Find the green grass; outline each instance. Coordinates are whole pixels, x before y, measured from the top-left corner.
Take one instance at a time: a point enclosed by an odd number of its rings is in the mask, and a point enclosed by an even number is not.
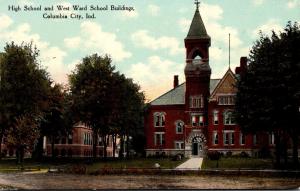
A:
[[[218,164],[218,168],[221,169],[273,169],[273,163],[271,159],[248,158],[230,157],[223,157],[219,160]],[[217,161],[213,161],[207,158],[206,158],[203,160],[202,169],[217,169]]]
[[[118,160],[102,162],[97,162],[90,165],[87,165],[87,171],[90,172],[94,170],[97,170],[105,168],[114,168],[118,169],[129,168],[154,168],[154,164],[158,162],[161,168],[170,169],[174,168],[185,161],[187,159],[184,159],[180,161],[172,161],[171,159],[167,158],[162,159],[148,158],[142,158],[140,159],[130,159]]]
[[[17,165],[15,159],[4,159],[0,160],[0,172],[15,172],[23,170],[28,171],[44,170],[47,169],[52,168],[67,169],[71,169],[76,166],[84,166],[88,173],[96,171],[104,168],[109,169],[140,168],[154,168],[154,163],[159,163],[161,168],[170,169],[174,168],[185,161],[186,159],[179,161],[173,161],[169,158],[163,158],[159,159],[153,158],[140,158],[136,159],[108,159],[106,162],[101,159],[97,159],[97,160],[91,164],[90,159],[72,159],[68,160],[64,159],[57,159],[56,161],[52,162],[49,160],[42,162],[36,162],[30,159],[26,159],[22,165]]]

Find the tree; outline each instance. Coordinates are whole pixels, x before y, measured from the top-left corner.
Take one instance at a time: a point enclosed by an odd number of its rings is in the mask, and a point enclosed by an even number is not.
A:
[[[298,24],[289,22],[283,32],[277,35],[274,31],[270,37],[266,36],[261,33],[259,38],[254,45],[249,56],[249,65],[247,71],[242,75],[238,81],[238,90],[236,104],[237,121],[241,126],[242,130],[247,133],[255,133],[260,131],[267,132],[275,132],[276,162],[277,166],[280,162],[280,153],[284,148],[286,151],[286,146],[282,147],[284,140],[280,139],[288,134],[293,140],[293,154],[294,162],[298,165],[298,147],[299,127],[293,125],[299,123],[300,118],[299,114],[300,70],[300,30]]]
[[[60,136],[65,136],[72,131],[73,124],[72,121],[72,115],[70,107],[71,103],[70,97],[67,92],[63,90],[63,88],[60,84],[56,84],[52,87],[50,87],[50,93],[48,99],[48,107],[44,112],[44,116],[41,122],[40,129],[40,135],[35,154],[37,159],[41,159],[43,152],[43,137],[45,136],[50,139],[51,144],[52,158],[55,159],[54,151],[55,139]]]
[[[31,152],[33,149],[34,143],[36,142],[39,135],[39,129],[37,120],[38,120],[37,116],[32,115],[28,114],[24,114],[24,115],[16,117],[14,124],[9,128],[7,133],[8,145],[13,147],[16,148],[17,162],[22,164],[25,152],[27,151]]]
[[[32,47],[32,44],[23,45],[16,45],[12,42],[11,44],[7,44],[4,49],[5,51],[1,60],[1,90],[0,99],[1,103],[0,107],[1,113],[1,137],[7,129],[11,129],[7,133],[14,133],[9,135],[13,141],[13,137],[19,135],[18,131],[22,131],[27,128],[29,128],[29,124],[36,125],[38,126],[43,115],[43,111],[47,105],[47,100],[51,83],[48,73],[43,69],[40,66],[37,61],[39,53],[37,49]],[[15,145],[18,152],[22,152],[22,145]],[[19,141],[14,143],[20,143]],[[17,160],[21,162],[21,159]]]
[[[111,136],[113,141],[113,151],[116,151],[116,142],[118,135],[123,140],[131,134],[135,133],[138,126],[140,127],[144,99],[144,95],[140,91],[140,87],[136,84],[133,83],[131,79],[127,79],[123,74],[116,72],[114,67],[111,64],[111,59],[107,56],[101,57],[96,54],[85,58],[77,67],[75,71],[70,76],[71,93],[73,98],[74,107],[74,113],[78,113],[78,119],[85,123],[93,129],[93,154],[96,158],[96,148],[98,135],[100,136],[104,147],[104,158],[107,158],[107,149],[109,137]]]
[[[93,129],[93,153],[94,159],[97,155],[97,143],[99,133],[102,137],[102,139],[104,146],[104,157],[108,156],[106,151],[107,143],[107,136],[109,133],[109,118],[111,115],[112,104],[112,100],[114,99],[110,93],[111,83],[113,78],[113,74],[115,69],[111,64],[111,58],[107,56],[102,57],[95,54],[90,56],[83,58],[82,62],[76,66],[76,68],[69,77],[70,89],[73,101],[73,105],[72,108],[78,120],[83,122]]]

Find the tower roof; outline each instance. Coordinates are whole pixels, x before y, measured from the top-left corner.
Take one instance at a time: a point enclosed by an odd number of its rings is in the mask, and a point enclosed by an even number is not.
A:
[[[191,24],[190,27],[188,34],[186,38],[187,39],[210,39],[210,36],[208,35],[204,24],[199,11],[199,8],[197,7]]]

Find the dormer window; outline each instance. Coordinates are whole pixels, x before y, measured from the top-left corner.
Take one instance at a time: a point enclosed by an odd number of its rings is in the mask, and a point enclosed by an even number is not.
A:
[[[164,127],[165,125],[165,113],[163,112],[158,112],[154,113],[154,126],[157,127]]]
[[[219,105],[234,105],[235,103],[235,96],[233,95],[221,95],[223,96],[218,96],[218,101]]]

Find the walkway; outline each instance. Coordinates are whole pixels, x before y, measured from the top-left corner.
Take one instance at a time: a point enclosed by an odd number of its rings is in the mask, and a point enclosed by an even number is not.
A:
[[[189,170],[196,169],[196,170],[201,169],[202,164],[203,160],[203,158],[192,158],[188,160],[175,168],[178,169],[185,169]]]

